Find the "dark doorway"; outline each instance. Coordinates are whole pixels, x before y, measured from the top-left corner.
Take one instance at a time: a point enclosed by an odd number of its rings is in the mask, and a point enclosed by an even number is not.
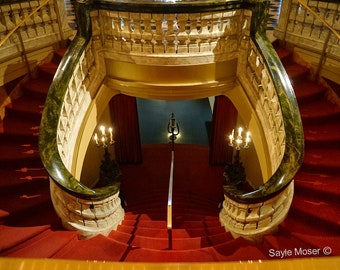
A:
[[[180,135],[176,142],[184,144],[209,145],[209,140],[210,126],[212,119],[212,110],[208,98],[193,100],[170,101],[160,100],[154,100],[137,98],[137,106],[139,121],[141,140],[141,144],[156,144],[169,142],[167,127],[170,118],[170,114],[174,113],[180,129]]]

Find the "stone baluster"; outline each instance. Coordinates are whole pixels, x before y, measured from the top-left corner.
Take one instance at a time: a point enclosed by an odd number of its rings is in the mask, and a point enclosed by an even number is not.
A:
[[[6,27],[9,31],[15,28],[15,22],[11,20],[13,19],[11,7],[8,5],[4,6],[1,7],[1,8],[4,15],[4,22]]]
[[[168,38],[169,28],[169,23],[167,18],[166,15],[163,15],[163,17],[161,23],[162,40],[161,42],[163,46],[163,50],[165,54],[167,51],[168,46],[169,42]]]
[[[99,17],[101,17],[103,22],[102,29],[102,38],[103,46],[106,47],[111,47],[115,46],[113,44],[114,35],[113,31],[115,26],[113,17],[110,16],[110,11],[100,10],[99,13]]]
[[[161,14],[152,14],[152,18],[150,22],[152,37],[151,41],[152,45],[152,52],[155,53],[160,54],[164,53],[164,47],[162,38],[163,38],[162,24],[163,22],[163,15]]]
[[[130,26],[131,44],[132,42],[131,50],[135,52],[141,52],[142,50],[142,44],[141,40],[142,40],[141,21],[141,15],[138,13],[131,13],[130,16]]]
[[[45,33],[45,29],[43,27],[43,21],[40,15],[40,11],[38,11],[32,16],[35,26],[37,36],[44,35]],[[39,6],[39,2],[37,1],[31,1],[30,3],[32,11],[33,10]]]
[[[201,28],[202,30],[201,23],[201,14],[197,14],[193,13],[195,14],[189,14],[186,27],[187,27],[187,31],[188,37],[186,41],[188,45],[188,52],[191,53],[196,53],[200,52],[201,38]]]
[[[0,14],[2,14],[2,16],[0,18],[0,40],[2,40],[6,35],[8,31],[7,32],[6,22],[6,18],[5,14],[2,10],[0,6]],[[5,46],[10,44],[10,41],[8,40],[2,45]]]
[[[53,30],[52,25],[52,20],[50,16],[49,6],[47,4],[40,9],[41,13],[41,16],[45,33],[52,33]]]
[[[25,27],[26,35],[27,39],[31,39],[35,37],[36,36],[36,32],[34,26],[34,22],[32,19],[32,17],[31,17],[27,19],[25,23]],[[21,4],[22,12],[23,16],[21,17],[26,18],[32,11],[28,2],[24,2],[22,3]],[[23,38],[24,40],[24,37]]]

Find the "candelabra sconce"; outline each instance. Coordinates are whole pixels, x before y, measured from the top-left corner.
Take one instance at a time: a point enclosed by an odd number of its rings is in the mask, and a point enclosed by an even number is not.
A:
[[[106,128],[105,126],[101,125],[99,128],[100,131],[98,136],[98,133],[95,133],[93,138],[97,146],[97,147],[101,147],[105,149],[105,151],[107,151],[107,147],[113,145],[115,141],[114,142],[113,135],[113,131],[112,127]]]
[[[179,125],[176,120],[174,113],[172,113],[171,112],[170,117],[168,124],[168,128],[169,138],[171,140],[172,144],[172,146],[174,146],[174,142],[178,137],[180,133]]]
[[[107,128],[102,125],[99,128],[99,133],[95,133],[93,139],[95,143],[98,148],[104,148],[104,157],[101,163],[100,170],[99,180],[97,182],[95,186],[97,188],[106,186],[111,185],[116,185],[118,189],[120,185],[120,180],[119,180],[121,173],[118,165],[116,161],[112,160],[109,152],[108,147],[113,145],[115,142],[113,138],[113,131],[112,127]]]
[[[245,170],[241,161],[240,160],[240,150],[249,148],[249,145],[251,141],[250,135],[249,131],[244,132],[243,128],[239,127],[236,135],[234,128],[229,136],[228,135],[229,142],[228,144],[235,149],[235,154],[233,160],[231,164],[227,164],[224,170],[224,174],[226,181],[228,185],[236,186],[237,188],[241,188],[246,180]]]

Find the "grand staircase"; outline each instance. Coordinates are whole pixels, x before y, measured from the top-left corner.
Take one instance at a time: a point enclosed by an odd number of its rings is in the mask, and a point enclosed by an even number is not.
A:
[[[230,233],[226,232],[219,222],[219,205],[223,199],[222,183],[222,168],[208,166],[208,148],[203,146],[187,145],[176,145],[175,154],[173,230],[168,232],[166,224],[166,214],[167,192],[170,162],[170,145],[143,145],[143,164],[122,166],[123,177],[121,190],[126,214],[121,225],[107,237],[100,235],[88,240],[79,240],[76,232],[64,230],[54,211],[50,198],[48,177],[40,161],[37,144],[38,140],[40,117],[47,91],[64,50],[56,51],[51,60],[39,66],[36,77],[28,80],[21,85],[22,95],[6,108],[6,115],[1,127],[0,146],[0,256],[5,257],[38,258],[47,258],[136,262],[199,262],[271,259],[281,259],[286,257],[276,251],[299,249],[288,258],[333,255],[340,256],[340,198],[340,112],[339,107],[328,100],[325,88],[309,79],[309,69],[295,63],[290,53],[282,49],[276,48],[293,83],[298,100],[304,125],[306,145],[304,162],[295,179],[295,195],[290,213],[275,235],[266,236],[263,243],[253,244],[241,238],[233,239]]]

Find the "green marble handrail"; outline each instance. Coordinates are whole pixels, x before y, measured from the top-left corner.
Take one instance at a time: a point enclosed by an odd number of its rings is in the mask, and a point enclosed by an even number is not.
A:
[[[118,185],[113,185],[95,189],[88,188],[73,176],[65,166],[58,151],[57,140],[57,130],[62,107],[68,84],[80,58],[91,38],[91,33],[90,6],[85,3],[78,3],[75,8],[79,18],[78,25],[78,30],[77,34],[71,43],[60,64],[49,90],[45,104],[40,126],[39,135],[39,150],[42,162],[49,175],[57,185],[68,193],[78,198],[98,200],[103,199],[118,192]]]
[[[281,108],[286,137],[285,146],[285,151],[282,160],[277,169],[267,182],[252,192],[243,193],[240,191],[224,189],[226,196],[240,203],[255,203],[263,201],[272,197],[281,192],[293,179],[300,167],[303,161],[304,151],[304,136],[301,118],[295,94],[289,78],[275,50],[266,35],[265,23],[267,22],[267,15],[268,9],[266,6],[269,2],[259,5],[253,10],[253,16],[259,19],[254,21],[252,27],[252,38],[263,58],[273,81]]]
[[[172,1],[154,0],[92,0],[94,5],[98,8],[103,9],[109,10],[129,12],[150,13],[162,14],[173,13],[195,13],[213,11],[237,9],[242,8],[251,2],[255,2],[257,0],[216,0],[212,1],[202,0],[174,0]]]

